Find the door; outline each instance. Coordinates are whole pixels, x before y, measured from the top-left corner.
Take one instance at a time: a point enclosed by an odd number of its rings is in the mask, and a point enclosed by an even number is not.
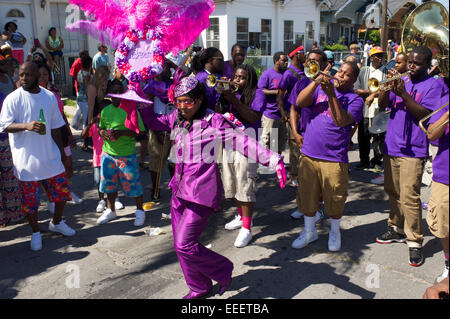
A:
[[[3,32],[5,24],[11,21],[15,22],[18,27],[17,31],[21,33],[26,37],[27,41],[24,47],[24,58],[26,59],[28,53],[33,45],[34,34],[33,31],[33,19],[34,19],[31,15],[31,5],[21,4],[15,4],[14,2],[6,3],[1,2],[0,11],[0,20],[2,23],[0,26]],[[42,44],[43,39],[40,39]]]

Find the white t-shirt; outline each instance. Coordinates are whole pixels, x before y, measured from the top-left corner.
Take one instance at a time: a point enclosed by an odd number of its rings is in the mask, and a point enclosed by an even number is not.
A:
[[[40,93],[32,94],[24,90],[23,88],[19,88],[7,96],[4,101],[0,116],[0,132],[4,130],[13,123],[28,123],[34,121],[39,121],[40,109],[43,109],[44,115],[46,122],[46,135],[41,135],[38,133],[30,131],[25,131],[9,134],[9,138],[16,177],[21,181],[38,181],[50,178],[58,175],[64,172],[65,168],[61,161],[61,155],[58,147],[51,136],[51,129],[61,128],[65,123],[58,107],[58,103],[54,94],[46,89],[41,88]]]

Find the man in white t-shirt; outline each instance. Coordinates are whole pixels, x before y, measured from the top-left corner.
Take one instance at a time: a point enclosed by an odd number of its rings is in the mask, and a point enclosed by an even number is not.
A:
[[[20,88],[11,93],[4,101],[0,116],[0,132],[10,133],[9,137],[16,177],[18,178],[23,193],[22,202],[22,210],[27,214],[29,223],[33,232],[31,240],[31,250],[38,250],[42,249],[42,239],[39,229],[37,213],[39,206],[40,186],[42,185],[51,202],[55,202],[55,210],[53,219],[50,223],[49,230],[53,232],[58,232],[66,236],[73,236],[76,232],[66,225],[62,217],[66,201],[71,200],[71,188],[67,179],[72,176],[72,162],[67,150],[63,149],[62,137],[59,130],[65,123],[58,108],[58,103],[53,93],[39,86],[38,80],[39,76],[38,65],[28,62],[20,67],[19,74]],[[45,125],[40,117],[42,112],[45,119]]]
[[[368,80],[374,78],[380,81],[386,78],[386,74],[382,72],[383,61],[385,57],[385,53],[381,47],[375,47],[370,50],[370,57],[371,65],[368,67],[363,67],[354,86],[354,92],[360,96],[365,100],[364,113],[364,119],[358,123],[358,142],[359,146],[360,164],[356,167],[359,169],[366,169],[373,168],[380,171],[381,170],[383,154],[382,153],[381,148],[383,144],[384,136],[383,134],[373,135],[370,134],[369,129],[373,118],[378,111],[378,98],[379,93],[371,93],[368,87]],[[374,155],[372,159],[369,159],[370,149],[370,141],[373,136],[373,141]]]

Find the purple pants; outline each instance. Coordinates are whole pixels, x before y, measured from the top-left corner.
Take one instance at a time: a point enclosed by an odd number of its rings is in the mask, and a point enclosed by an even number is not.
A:
[[[191,291],[197,293],[205,293],[211,291],[212,287],[212,279],[222,285],[227,284],[231,278],[233,268],[233,264],[229,259],[206,248],[198,242],[199,238],[206,226],[210,216],[213,212],[212,208],[186,201],[175,196],[172,196],[171,205],[171,217],[175,250],[177,254],[186,282]]]

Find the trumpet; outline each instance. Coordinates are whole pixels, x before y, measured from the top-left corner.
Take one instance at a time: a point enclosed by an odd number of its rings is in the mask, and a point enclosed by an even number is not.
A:
[[[218,79],[215,75],[211,74],[207,76],[206,83],[208,87],[216,88],[215,89],[220,93],[220,91],[232,90],[233,92],[237,92],[239,88],[239,86],[234,83],[234,82],[230,80],[226,80]]]
[[[338,87],[340,84],[340,80],[335,77],[331,76],[331,75],[321,71],[320,66],[318,62],[314,60],[310,60],[305,63],[304,68],[304,72],[307,77],[312,80],[320,74],[324,75],[331,79],[335,79],[334,86],[334,87]]]
[[[407,71],[407,72],[393,76],[393,77],[380,81],[375,78],[370,78],[368,81],[368,88],[371,93],[380,92],[384,92],[389,91],[393,88],[395,84],[395,80],[397,80],[401,78],[410,74],[410,71]]]
[[[429,131],[424,127],[423,123],[432,116],[443,109],[444,107],[448,106],[449,102],[447,102],[436,110],[431,113],[420,120],[419,123],[420,128],[423,130],[426,135],[430,135],[431,134],[438,129],[445,125],[449,123],[449,121],[448,119],[435,128],[433,130]]]

